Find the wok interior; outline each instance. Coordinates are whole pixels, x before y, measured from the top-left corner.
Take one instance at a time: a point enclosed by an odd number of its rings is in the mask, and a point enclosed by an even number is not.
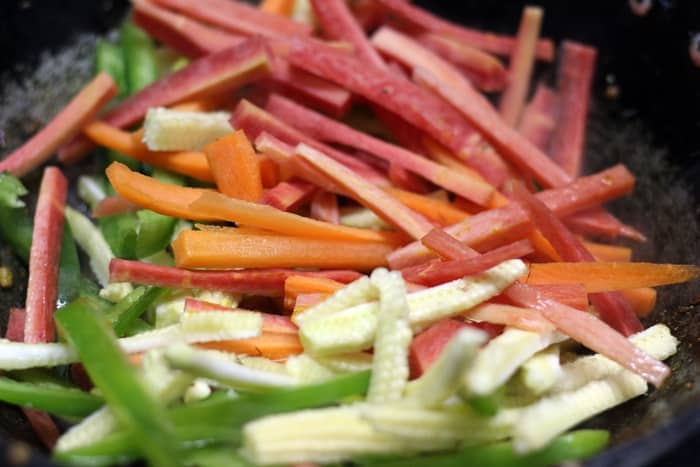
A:
[[[587,143],[587,172],[594,172],[617,162],[624,162],[638,178],[634,195],[614,203],[610,207],[621,219],[639,229],[648,236],[648,243],[633,245],[635,260],[700,264],[700,217],[692,186],[682,182],[684,160],[657,145],[654,141],[650,127],[618,102],[598,98],[592,103]],[[694,319],[700,308],[693,303],[700,301],[700,281],[688,284],[660,289],[657,308],[648,319],[648,323],[665,322],[682,342],[678,354],[669,361],[673,371],[665,386],[645,397],[635,399],[590,421],[589,426],[612,429],[615,445],[653,433],[672,420],[700,405],[700,369],[699,358],[700,320]],[[5,72],[0,78],[0,127],[5,131],[8,148],[15,147],[59,109],[91,74],[94,45],[97,35],[80,33],[57,53],[44,53],[38,60],[39,68],[27,67],[23,73]],[[14,287],[0,291],[0,309],[5,310],[10,306],[21,306],[24,298],[26,279],[26,268],[16,260],[6,245],[0,245],[0,263],[11,266],[15,274]],[[24,440],[38,447],[38,443],[18,409],[0,403],[0,437]],[[79,173],[97,170],[98,161],[88,160],[66,171],[73,182]],[[120,20],[123,9],[112,10],[114,25]],[[30,177],[26,182],[34,189],[38,183],[38,177]],[[0,314],[0,329],[4,330],[7,315]],[[72,192],[69,197],[70,204],[77,205],[76,193]],[[463,7],[468,10],[470,1]]]

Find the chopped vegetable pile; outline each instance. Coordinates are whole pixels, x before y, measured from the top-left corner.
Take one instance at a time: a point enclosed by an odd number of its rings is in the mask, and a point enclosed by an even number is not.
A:
[[[655,308],[658,287],[698,279],[698,266],[633,262],[631,249],[615,240],[646,241],[643,234],[605,210],[604,203],[632,193],[635,177],[622,163],[593,174],[583,174],[586,121],[596,57],[595,48],[565,40],[559,48],[540,34],[544,11],[525,7],[517,34],[511,37],[456,25],[402,0],[264,0],[257,8],[235,0],[135,0],[116,41],[99,40],[95,52],[96,76],[37,134],[0,160],[0,236],[29,267],[25,307],[8,310],[8,329],[0,344],[0,400],[19,405],[56,460],[71,465],[108,465],[144,459],[153,466],[323,464],[542,466],[590,457],[606,447],[608,432],[573,428],[591,417],[663,385],[671,370],[663,361],[675,353],[679,343],[663,323],[644,329],[641,320]],[[68,166],[87,156],[103,160],[103,172],[81,174],[75,184],[81,203],[68,206],[69,181],[51,157]],[[37,171],[43,172],[32,219],[23,198],[29,193],[20,179]],[[556,83],[535,82],[536,62],[557,63]],[[1,264],[2,284],[13,282],[12,271]],[[90,271],[81,270],[80,255],[85,255]]]

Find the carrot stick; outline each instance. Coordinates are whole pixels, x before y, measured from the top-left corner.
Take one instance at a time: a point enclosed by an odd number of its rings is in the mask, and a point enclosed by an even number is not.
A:
[[[621,291],[626,300],[628,301],[635,312],[640,317],[645,317],[649,315],[656,305],[657,297],[657,293],[656,289],[648,287],[641,287],[643,288],[628,289]]]
[[[260,169],[260,177],[263,188],[268,189],[273,187],[279,183],[281,179],[280,167],[272,158],[266,155],[260,155],[259,163]]]
[[[605,244],[587,241],[583,241],[583,243],[586,248],[598,261],[621,262],[631,262],[632,252],[631,248],[622,246],[612,245]]]
[[[263,190],[260,174],[260,170],[258,157],[242,129],[233,133],[221,138],[205,146],[204,150],[219,191],[233,198],[254,202],[258,202],[262,196]]]
[[[293,0],[264,0],[259,4],[259,9],[264,12],[281,16],[289,16],[293,8],[295,1]]]
[[[172,244],[176,265],[185,268],[207,268],[211,269],[309,267],[326,269],[343,268],[362,270],[369,270],[386,264],[385,256],[393,249],[385,243],[373,243],[267,235],[262,236],[205,231],[182,231]]]
[[[330,294],[346,286],[345,284],[328,278],[296,275],[290,275],[285,281],[284,290],[285,288],[285,296],[295,299],[302,294],[317,293]]]
[[[303,352],[303,348],[297,335],[291,334],[269,333],[263,333],[262,335],[254,338],[213,342],[201,343],[196,345],[203,348],[217,350],[239,354],[243,354],[255,356],[260,356],[275,360],[284,359],[291,355],[299,354]]]
[[[111,100],[118,92],[116,85],[113,79],[105,73],[100,73],[59,112],[47,125],[24,144],[10,154],[0,162],[0,172],[7,171],[16,176],[21,177],[42,164],[50,158],[58,148],[79,133],[81,127],[93,119],[101,108]]]
[[[396,188],[387,188],[386,191],[406,206],[419,213],[431,220],[443,226],[451,225],[461,221],[468,217],[469,214],[443,201]]]
[[[700,267],[694,265],[621,262],[559,262],[555,263],[532,263],[526,281],[530,284],[566,284],[581,283],[585,285],[587,291],[591,293],[648,287],[654,287],[685,282],[700,277]]]
[[[536,57],[535,56],[536,48],[543,16],[543,10],[538,7],[526,7],[523,12],[514,49],[511,56],[509,69],[510,81],[501,97],[499,109],[502,118],[508,125],[515,127],[520,118],[530,85],[530,81]]]
[[[213,178],[205,154],[198,152],[161,152],[149,151],[140,140],[139,133],[133,135],[101,121],[95,121],[84,128],[83,133],[94,142],[98,144],[143,162],[200,180],[211,182]]]

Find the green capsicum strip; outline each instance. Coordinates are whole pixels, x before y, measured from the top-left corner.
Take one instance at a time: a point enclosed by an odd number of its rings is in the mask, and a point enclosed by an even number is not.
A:
[[[153,466],[172,466],[179,465],[173,428],[167,419],[165,409],[146,389],[122,352],[111,329],[89,306],[88,302],[82,299],[78,299],[55,313],[55,317],[58,328],[67,341],[76,351],[91,380],[100,391],[117,419],[126,427],[130,428],[135,434],[136,445]]]
[[[128,89],[126,82],[124,61],[121,48],[117,45],[105,40],[99,40],[96,45],[95,60],[95,65],[96,73],[104,71],[110,75],[114,80],[119,90],[119,94],[115,100],[121,100],[127,95]]]
[[[115,333],[118,337],[122,337],[126,336],[138,317],[142,315],[148,307],[165,294],[167,290],[163,288],[139,286],[130,293],[121,301],[113,306],[107,313],[108,320],[112,322]]]
[[[6,377],[0,377],[0,401],[41,410],[60,416],[73,417],[82,417],[88,415],[98,409],[103,403],[103,399],[77,389],[50,385],[16,381]]]
[[[137,258],[144,258],[154,254],[165,249],[169,243],[176,225],[177,219],[148,210],[139,210],[136,214],[139,226],[137,240],[135,248],[135,254]]]
[[[99,219],[98,224],[101,231],[108,245],[116,257],[127,259],[136,259],[136,250],[138,219],[134,213],[126,213],[103,217]]]
[[[477,465],[481,467],[534,467],[554,465],[566,461],[580,460],[588,458],[601,451],[607,444],[609,440],[609,432],[602,430],[580,430],[567,433],[555,439],[546,448],[527,454],[519,454],[514,452],[511,442],[501,442],[480,446],[470,447],[451,453],[395,459],[384,462],[380,459],[357,461],[361,465],[375,465],[386,467],[449,467],[456,465]]]
[[[78,296],[80,289],[81,276],[80,263],[77,248],[69,224],[64,222],[64,225],[59,263],[60,265],[58,281],[58,294],[57,299],[59,308],[73,300]]]
[[[320,384],[270,391],[263,394],[244,394],[237,397],[232,397],[223,392],[216,393],[206,400],[170,409],[167,413],[169,419],[173,422],[177,439],[183,446],[216,444],[223,442],[239,444],[241,435],[240,429],[247,422],[266,415],[329,405],[356,396],[366,394],[369,382],[369,370],[351,375],[342,376]],[[55,454],[56,459],[69,464],[89,466],[108,465],[137,458],[135,431],[119,431],[92,445]]]
[[[159,60],[155,46],[153,41],[145,32],[129,21],[122,25],[120,32],[120,41],[124,60],[126,81],[128,88],[128,93],[133,94],[148,86],[159,78]]]

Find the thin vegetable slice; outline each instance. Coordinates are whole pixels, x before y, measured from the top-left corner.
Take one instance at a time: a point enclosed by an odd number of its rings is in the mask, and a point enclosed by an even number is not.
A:
[[[259,157],[255,152],[245,134],[241,129],[233,133],[212,142],[203,149],[205,153],[218,187],[220,191],[230,197],[252,202],[259,202],[263,193],[263,188],[260,174]]]
[[[8,171],[13,174],[22,177],[45,162],[59,147],[77,134],[84,125],[94,118],[99,111],[116,95],[118,91],[113,79],[105,73],[100,73],[74,97],[66,107],[57,115],[45,127],[22,146],[0,161],[0,172]]]
[[[202,149],[205,145],[229,134],[233,131],[228,121],[231,116],[225,112],[207,113],[172,110],[161,107],[154,107],[147,111],[144,123],[143,141],[150,151],[197,151]]]

